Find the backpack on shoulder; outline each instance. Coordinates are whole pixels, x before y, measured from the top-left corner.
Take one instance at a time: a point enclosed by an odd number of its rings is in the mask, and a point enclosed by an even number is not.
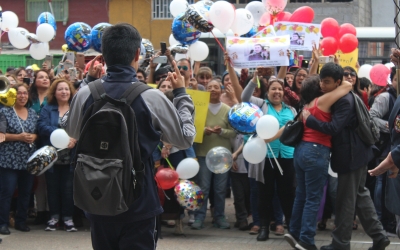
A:
[[[366,107],[361,99],[361,98],[351,91],[350,93],[353,95],[355,104],[356,114],[358,122],[358,124],[356,128],[355,127],[355,132],[359,135],[360,139],[367,145],[373,145],[378,141],[380,136],[379,129],[373,121]]]
[[[88,213],[99,215],[114,216],[127,211],[134,201],[139,197],[143,183],[145,171],[144,165],[141,160],[135,112],[130,105],[143,91],[151,88],[147,85],[137,82],[133,84],[125,91],[119,100],[111,98],[106,93],[100,79],[88,84],[95,102],[88,108],[83,117],[80,136],[76,150],[76,166],[74,174],[73,191],[75,205]]]

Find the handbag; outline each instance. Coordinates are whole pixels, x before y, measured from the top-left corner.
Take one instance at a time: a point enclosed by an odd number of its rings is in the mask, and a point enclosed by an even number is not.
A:
[[[303,121],[299,121],[297,120],[302,111],[303,110],[300,110],[293,120],[287,122],[280,138],[280,142],[285,145],[289,146],[294,147],[301,141],[303,135],[304,127]]]

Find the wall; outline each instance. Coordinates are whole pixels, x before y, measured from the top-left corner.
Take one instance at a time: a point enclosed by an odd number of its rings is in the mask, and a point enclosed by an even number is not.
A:
[[[392,27],[394,26],[395,8],[394,2],[392,0],[388,1],[376,0],[371,0],[372,18],[372,26],[375,27]]]
[[[57,22],[57,32],[55,40],[51,41],[49,44],[51,49],[55,49],[59,50],[63,44],[65,44],[64,38],[64,34],[67,27],[71,24],[77,22],[84,22],[92,27],[97,24],[101,22],[109,22],[108,13],[108,0],[69,0],[69,15],[68,22],[64,26],[62,22]],[[25,22],[25,0],[1,0],[0,4],[4,12],[6,10],[12,11],[18,15],[19,21],[19,27],[23,27],[32,33],[36,33],[36,22]],[[6,33],[1,39],[1,43],[8,43],[8,37]]]
[[[168,43],[169,36],[171,33],[171,29],[172,19],[158,20],[151,20],[152,13],[151,4],[152,0],[109,0],[109,11],[110,23],[115,24],[121,22],[126,22],[131,24],[136,27],[143,38],[147,38],[152,42],[155,49],[160,49],[160,42],[164,41]]]

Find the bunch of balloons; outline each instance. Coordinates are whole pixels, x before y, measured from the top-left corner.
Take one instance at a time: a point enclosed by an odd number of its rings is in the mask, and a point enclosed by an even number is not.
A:
[[[15,48],[20,49],[24,49],[31,45],[29,49],[31,57],[37,60],[44,59],[47,54],[49,54],[49,47],[48,42],[54,39],[57,30],[55,18],[52,14],[48,12],[44,12],[40,14],[37,20],[37,26],[36,33],[31,33],[23,27],[18,27],[19,20],[17,15],[13,12],[9,11],[2,12],[2,17],[1,30],[7,32],[8,32],[9,41]]]
[[[349,53],[355,50],[358,46],[358,40],[356,36],[356,28],[352,24],[346,23],[339,26],[339,23],[335,19],[331,18],[325,18],[321,23],[321,33],[324,38],[322,39],[321,44],[321,49],[324,56],[334,55],[339,48],[343,53]]]

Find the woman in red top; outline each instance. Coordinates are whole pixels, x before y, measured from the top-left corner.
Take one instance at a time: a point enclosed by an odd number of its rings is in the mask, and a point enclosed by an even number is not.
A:
[[[286,234],[285,238],[291,245],[297,249],[316,249],[314,239],[317,221],[317,215],[325,184],[328,176],[328,170],[330,158],[331,136],[322,133],[307,127],[304,122],[304,132],[302,140],[296,147],[294,153],[294,165],[296,173],[296,181],[297,183],[295,200],[292,212],[292,218],[289,228],[290,234]],[[301,93],[302,100],[305,104],[303,114],[310,113],[320,120],[326,122],[331,121],[331,117],[330,108],[336,101],[347,94],[352,88],[351,83],[345,81],[333,91],[329,92],[323,91],[327,88],[332,88],[322,81],[320,81],[319,75],[312,75],[304,80],[302,84]]]

